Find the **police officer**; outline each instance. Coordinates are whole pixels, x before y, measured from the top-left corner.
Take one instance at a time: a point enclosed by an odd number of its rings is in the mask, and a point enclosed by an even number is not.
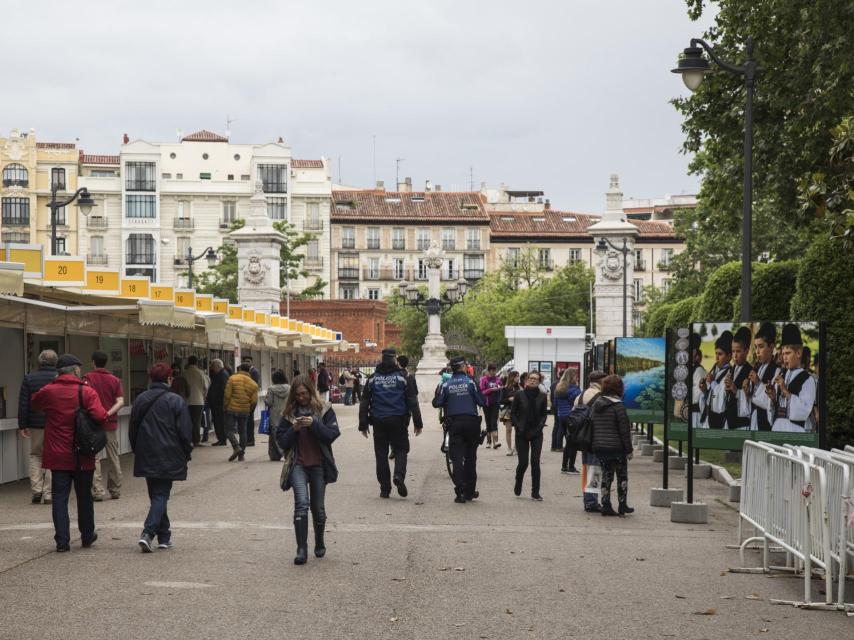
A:
[[[477,475],[476,470],[476,452],[480,442],[480,425],[481,419],[478,413],[478,406],[485,407],[485,400],[473,380],[467,374],[464,357],[456,357],[451,360],[452,377],[442,384],[432,402],[434,407],[443,409],[450,438],[449,451],[453,467],[453,478],[456,496],[455,502],[462,503],[476,498],[480,495],[476,490]]]
[[[393,482],[402,498],[409,494],[405,484],[407,457],[410,448],[407,428],[410,414],[414,423],[416,436],[421,434],[423,426],[414,379],[407,377],[396,361],[396,350],[386,348],[382,353],[382,360],[365,385],[360,403],[359,418],[359,429],[367,439],[370,425],[374,427],[373,435],[377,478],[380,485],[380,498],[390,497],[392,479],[388,460],[389,446],[394,454],[394,471]]]

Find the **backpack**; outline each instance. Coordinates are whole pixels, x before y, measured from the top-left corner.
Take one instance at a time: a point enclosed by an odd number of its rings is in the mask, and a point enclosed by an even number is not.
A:
[[[589,404],[585,405],[581,402],[573,408],[569,415],[562,419],[563,425],[568,440],[577,449],[586,452],[590,452],[592,448],[593,438],[593,422],[590,412],[592,407],[600,397],[601,393],[596,393]]]
[[[75,423],[74,446],[75,451],[78,456],[87,456],[96,454],[102,450],[106,444],[106,435],[101,425],[91,418],[83,405],[82,391],[83,385],[78,386],[78,397],[79,405],[75,413]]]

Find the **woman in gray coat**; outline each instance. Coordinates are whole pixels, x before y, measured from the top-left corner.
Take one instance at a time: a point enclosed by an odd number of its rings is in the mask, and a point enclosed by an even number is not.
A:
[[[271,461],[280,461],[283,456],[281,449],[277,446],[275,435],[275,430],[281,421],[290,387],[287,383],[287,378],[283,370],[277,369],[272,374],[272,384],[268,389],[264,398],[264,401],[269,414],[268,456]]]
[[[602,469],[601,494],[601,512],[603,516],[623,515],[631,513],[635,510],[627,505],[627,492],[628,484],[627,461],[631,459],[633,454],[630,431],[630,423],[622,399],[625,387],[619,375],[608,375],[601,381],[601,394],[592,405],[593,427],[593,452],[600,461]],[[617,477],[618,512],[614,511],[611,502],[611,487],[615,473]]]

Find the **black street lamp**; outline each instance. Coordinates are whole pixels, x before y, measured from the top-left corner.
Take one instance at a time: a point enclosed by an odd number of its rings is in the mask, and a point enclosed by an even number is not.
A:
[[[423,295],[417,286],[402,280],[398,285],[400,294],[405,304],[426,311],[428,315],[438,315],[463,300],[468,290],[469,285],[465,278],[461,277],[455,283],[448,286],[440,298],[432,297],[428,298]]]
[[[692,38],[689,47],[685,49],[677,67],[671,72],[681,74],[686,87],[694,93],[700,85],[704,75],[711,72],[709,62],[703,57],[703,49],[717,65],[733,75],[744,76],[746,90],[743,181],[742,262],[741,287],[741,318],[742,322],[751,320],[751,241],[752,201],[752,157],[753,135],[753,103],[755,80],[761,70],[753,59],[754,43],[752,37],[748,37],[746,44],[746,59],[743,65],[735,65],[720,58],[711,46],[702,39]]]
[[[622,247],[618,247],[606,238],[603,237],[598,240],[597,249],[600,251],[606,251],[608,247],[618,252],[622,253],[623,257],[623,337],[627,337],[627,256],[632,250],[629,246],[626,238],[623,238],[623,242]]]
[[[66,199],[61,200],[57,200],[57,194],[60,190],[64,191],[64,183],[58,181],[53,184],[51,188],[51,200],[47,205],[51,211],[51,255],[57,255],[57,214],[58,210],[72,203],[76,200],[80,212],[85,216],[89,215],[95,203],[86,187],[79,188],[76,192]]]
[[[202,259],[206,259],[209,267],[215,266],[217,259],[216,251],[211,247],[209,247],[203,251],[200,255],[193,257],[192,247],[188,247],[187,254],[185,258],[188,264],[188,288],[193,289],[193,263]]]

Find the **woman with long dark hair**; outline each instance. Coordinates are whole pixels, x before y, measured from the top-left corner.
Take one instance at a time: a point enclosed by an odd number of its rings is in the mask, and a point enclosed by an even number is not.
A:
[[[294,526],[297,548],[294,564],[303,565],[307,561],[308,511],[312,512],[315,536],[315,556],[322,559],[326,551],[324,536],[326,519],[325,504],[325,485],[336,482],[338,473],[330,446],[340,434],[335,413],[330,404],[322,401],[309,377],[299,376],[293,379],[280,423],[276,430],[276,441],[286,456],[280,484],[284,492],[293,487],[294,499]]]
[[[581,390],[577,383],[577,373],[575,369],[567,368],[562,375],[554,390],[553,402],[555,409],[558,426],[562,434],[560,440],[567,439],[563,450],[563,457],[561,471],[566,474],[580,474],[575,465],[577,452],[572,441],[571,434],[564,432],[564,421],[570,414],[577,397],[581,395]]]
[[[593,452],[600,461],[602,470],[601,492],[601,512],[603,516],[623,515],[633,513],[634,509],[627,505],[627,494],[628,484],[627,461],[631,459],[633,454],[630,431],[630,423],[622,399],[624,391],[623,380],[617,375],[608,375],[601,381],[601,396],[595,400],[591,408],[593,419]],[[617,478],[618,512],[614,511],[611,501],[611,487],[615,474]]]
[[[513,439],[513,427],[511,413],[511,406],[516,392],[520,390],[519,375],[519,371],[509,371],[501,389],[500,410],[499,418],[505,427],[505,434],[508,451],[506,455],[511,456],[516,455]]]
[[[517,497],[521,495],[523,480],[530,461],[531,471],[531,498],[536,501],[543,501],[540,491],[540,481],[541,475],[540,462],[543,440],[543,430],[548,416],[546,394],[540,390],[541,376],[538,371],[532,371],[527,374],[524,388],[515,394],[511,407],[511,418],[516,431],[515,443],[518,455],[514,493]]]

